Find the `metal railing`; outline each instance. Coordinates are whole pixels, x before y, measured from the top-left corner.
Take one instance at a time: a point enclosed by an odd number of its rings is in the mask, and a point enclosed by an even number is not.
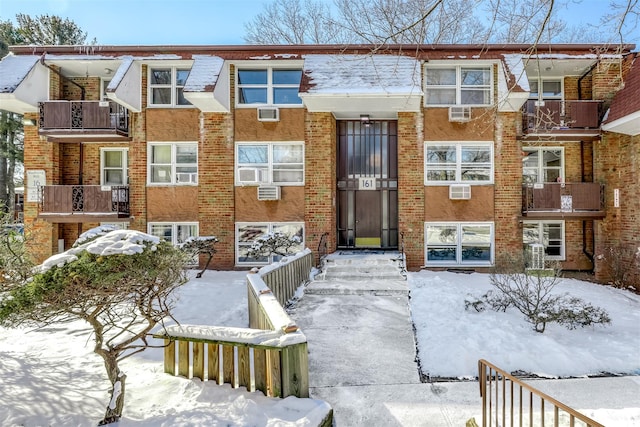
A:
[[[129,130],[129,114],[126,108],[112,101],[74,101],[58,100],[56,101],[48,101],[39,103],[39,127],[41,131],[52,130],[84,131],[109,130],[115,130],[127,134]]]
[[[543,427],[547,425],[556,427],[565,426],[572,427],[576,426],[597,427],[604,427],[604,425],[597,422],[549,396],[485,360],[481,358],[478,362],[480,392],[482,399],[482,427],[532,426],[539,426]]]
[[[76,185],[49,185],[39,187],[39,209],[40,213],[59,214],[82,214],[109,213],[127,215],[130,213],[129,197],[129,186]]]
[[[523,185],[523,190],[522,194],[523,200],[522,210],[525,214],[529,212],[552,212],[554,211],[568,213],[585,212],[599,212],[604,211],[604,185],[599,183],[586,182],[576,183],[553,183],[536,183]]]
[[[318,246],[318,258],[316,264],[316,268],[321,268],[321,263],[323,258],[327,255],[328,249],[328,245],[327,241],[329,234],[328,232],[324,232],[320,238],[320,240]]]
[[[557,131],[583,129],[599,129],[601,118],[603,113],[602,109],[603,101],[595,100],[546,100],[542,101],[536,100],[528,100],[523,107],[523,126],[525,132],[530,132],[556,130]]]

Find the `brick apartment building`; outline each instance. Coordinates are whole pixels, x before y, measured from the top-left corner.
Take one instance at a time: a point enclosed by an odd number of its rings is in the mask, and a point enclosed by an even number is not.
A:
[[[24,222],[27,229],[34,231],[40,258],[70,247],[80,232],[103,222],[156,234],[176,243],[190,236],[218,236],[215,268],[229,269],[261,265],[271,260],[248,258],[247,249],[256,237],[276,230],[301,236],[303,246],[315,249],[323,238],[329,250],[371,248],[404,249],[408,267],[483,269],[491,266],[503,255],[527,252],[533,263],[542,250],[547,260],[559,260],[565,270],[593,271],[604,282],[616,273],[610,252],[640,280],[634,258],[640,244],[640,138],[640,66],[634,46],[554,45],[432,45],[392,46],[374,50],[369,46],[299,46],[16,46],[0,63],[0,108],[24,114],[25,170]]]

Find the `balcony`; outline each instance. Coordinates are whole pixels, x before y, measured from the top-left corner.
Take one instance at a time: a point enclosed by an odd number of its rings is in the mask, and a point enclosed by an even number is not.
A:
[[[551,135],[560,137],[565,136],[600,136],[600,125],[603,112],[603,101],[586,100],[588,101],[574,100],[570,101],[552,100],[541,101],[533,100],[528,100],[523,107],[523,134],[527,136]]]
[[[39,104],[39,134],[47,137],[50,141],[61,142],[76,142],[92,140],[107,141],[129,141],[129,114],[126,108],[112,101],[47,101]]]
[[[571,218],[594,219],[605,217],[604,206],[604,185],[597,183],[536,183],[536,184],[524,184],[522,196],[523,197],[522,212],[524,217],[536,219]]]
[[[109,221],[128,221],[130,217],[129,196],[129,186],[71,185],[51,185],[40,187],[39,218],[56,223],[75,223]]]

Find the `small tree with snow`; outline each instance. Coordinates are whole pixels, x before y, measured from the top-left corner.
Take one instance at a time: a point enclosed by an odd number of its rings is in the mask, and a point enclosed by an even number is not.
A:
[[[258,237],[253,243],[247,254],[250,258],[261,258],[268,257],[272,255],[277,255],[282,257],[294,254],[299,250],[302,242],[300,236],[296,234],[291,236],[282,232],[273,232]]]
[[[197,262],[200,255],[206,255],[207,259],[201,271],[197,273],[196,278],[201,278],[208,267],[214,255],[217,251],[215,245],[220,241],[214,236],[203,236],[199,237],[190,237],[183,243],[179,247],[188,254],[189,257]]]
[[[504,311],[510,307],[515,308],[523,314],[528,322],[532,324],[535,331],[540,333],[544,332],[548,323],[556,322],[570,329],[597,324],[607,324],[611,322],[607,312],[584,301],[579,298],[554,292],[554,288],[561,282],[560,269],[556,267],[550,270],[525,270],[523,260],[508,258],[499,263],[495,271],[490,274],[490,282],[496,288],[497,292],[490,291],[479,300],[472,301],[467,300],[466,304],[467,308],[472,307],[478,311],[483,311],[486,305],[497,311]]]
[[[119,369],[119,362],[149,347],[147,337],[156,324],[170,315],[174,300],[171,294],[186,281],[184,267],[186,259],[185,253],[156,237],[132,230],[111,230],[107,228],[98,228],[84,234],[69,251],[54,256],[45,261],[31,278],[2,296],[0,300],[0,325],[12,327],[23,325],[42,327],[47,325],[79,319],[85,320],[92,328],[94,333],[94,352],[102,357],[111,386],[111,398],[100,425],[118,421],[123,413],[126,375]]]

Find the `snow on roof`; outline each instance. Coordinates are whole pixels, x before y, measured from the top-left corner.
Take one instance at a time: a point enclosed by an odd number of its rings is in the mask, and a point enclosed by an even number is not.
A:
[[[308,80],[306,92],[310,94],[340,94],[387,93],[404,94],[420,92],[420,62],[414,58],[404,56],[388,55],[330,55],[313,54],[305,55],[304,72]]]
[[[39,60],[40,56],[28,55],[15,55],[10,53],[0,61],[0,93],[13,93],[15,90]]]
[[[519,87],[523,91],[530,91],[529,82],[524,67],[523,55],[519,54],[503,54],[505,67],[506,71],[515,79],[515,87]],[[507,81],[511,83],[510,75],[507,75]]]
[[[195,92],[212,91],[216,84],[224,64],[224,59],[216,56],[204,55],[194,55],[193,58],[194,61],[191,70],[184,87],[184,92]]]
[[[107,91],[115,91],[118,86],[122,80],[133,63],[134,58],[130,56],[128,57],[123,57],[121,63],[113,77],[109,83],[108,88],[107,86]]]
[[[83,242],[62,253],[54,255],[43,262],[39,267],[39,272],[43,273],[49,270],[55,266],[62,267],[67,263],[72,262],[78,259],[78,254],[85,250],[90,253],[101,256],[115,255],[119,254],[126,255],[131,255],[143,252],[150,242],[152,251],[156,250],[156,245],[161,241],[158,237],[149,235],[135,230],[117,230],[106,232],[108,230],[103,226],[89,230],[81,235]],[[89,240],[96,236],[97,238]]]

